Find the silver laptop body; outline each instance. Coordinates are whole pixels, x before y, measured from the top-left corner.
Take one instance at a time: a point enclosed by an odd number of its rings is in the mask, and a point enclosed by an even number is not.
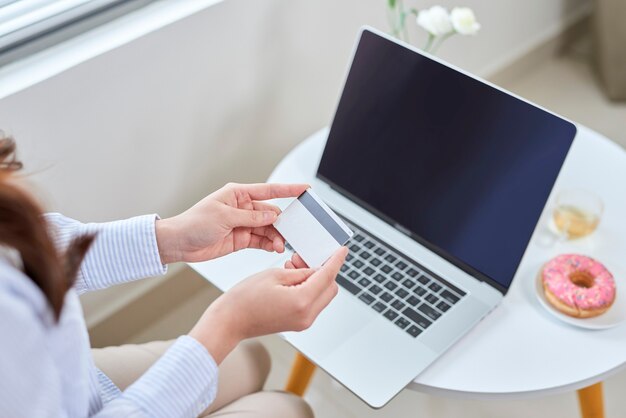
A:
[[[311,185],[320,197],[358,232],[349,243],[351,257],[338,278],[341,283],[339,294],[308,330],[298,333],[285,333],[286,339],[311,360],[369,405],[375,409],[383,406],[500,303],[510,283],[500,284],[454,262],[423,240],[417,239],[408,228],[364,205],[360,200],[319,174]],[[417,56],[444,71],[452,71],[466,80],[498,94],[505,94],[524,106],[559,120],[570,140],[563,143],[563,159],[575,135],[573,125],[500,89],[450,66],[376,30],[366,27],[361,30],[353,58],[352,69],[357,66],[358,50],[367,42],[382,43],[408,57]],[[340,100],[330,136],[344,115]],[[555,178],[546,179],[548,190],[541,207],[545,204]],[[536,219],[522,245],[524,249],[536,224]],[[381,299],[385,293],[394,297],[391,301]],[[561,162],[551,172],[560,171]],[[376,265],[370,264],[374,258],[379,260]],[[344,93],[350,86],[344,84]],[[376,170],[375,166],[363,170]],[[362,259],[361,253],[370,255]],[[345,83],[350,82],[350,72]],[[505,231],[501,239],[507,239]]]

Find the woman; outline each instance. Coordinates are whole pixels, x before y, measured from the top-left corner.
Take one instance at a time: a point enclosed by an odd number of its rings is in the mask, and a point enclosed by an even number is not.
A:
[[[173,342],[97,351],[93,360],[78,294],[141,278],[165,273],[167,263],[210,260],[244,248],[284,252],[284,241],[272,225],[280,209],[262,201],[273,198],[294,197],[306,189],[307,185],[227,185],[178,216],[166,219],[150,215],[101,224],[83,224],[58,214],[43,214],[35,202],[17,183],[12,173],[22,167],[15,159],[15,145],[13,139],[2,136],[0,140],[0,319],[0,415],[8,417],[122,417],[193,417],[213,413],[233,417],[309,417],[312,411],[299,398],[283,393],[251,393],[261,389],[268,369],[267,354],[258,346],[250,345],[234,350],[242,340],[271,333],[307,328],[338,291],[334,279],[348,251],[343,247],[320,270],[307,269],[297,255],[282,269],[265,270],[245,280],[211,304],[190,332]],[[245,368],[240,362],[251,362],[256,358],[265,359],[264,365]],[[233,379],[218,385],[218,373]]]

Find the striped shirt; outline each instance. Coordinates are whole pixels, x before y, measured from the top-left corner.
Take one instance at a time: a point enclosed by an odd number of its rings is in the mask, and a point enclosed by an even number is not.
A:
[[[56,244],[62,251],[74,236],[90,232],[97,232],[97,236],[81,266],[75,286],[67,293],[60,320],[56,323],[48,303],[40,289],[22,272],[20,259],[15,251],[7,248],[0,249],[0,417],[195,417],[216,398],[218,370],[212,357],[200,343],[188,336],[181,336],[162,357],[141,377],[124,391],[120,391],[107,376],[96,368],[90,353],[90,343],[79,300],[79,294],[150,276],[164,274],[167,268],[161,264],[155,234],[155,215],[147,215],[116,222],[84,224],[58,214],[47,214]]]

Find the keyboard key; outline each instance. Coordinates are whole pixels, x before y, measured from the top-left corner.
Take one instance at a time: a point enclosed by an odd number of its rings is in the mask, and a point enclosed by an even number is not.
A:
[[[372,294],[377,295],[382,291],[382,288],[376,285],[372,285],[369,289],[369,290]]]
[[[438,319],[441,315],[441,314],[427,304],[423,304],[418,307],[418,310],[427,315],[430,319],[434,320]]]
[[[417,286],[413,291],[419,296],[424,296],[422,295],[426,294],[426,290],[420,286]]]
[[[390,320],[394,320],[398,315],[399,314],[390,309],[384,313],[384,315],[385,317]]]
[[[378,302],[374,304],[373,303],[372,308],[375,310],[380,313],[381,313],[386,309],[386,305],[385,304],[381,302]]]
[[[398,326],[403,329],[405,329],[410,323],[409,321],[404,318],[401,317],[394,323]]]
[[[411,336],[416,337],[423,332],[417,326],[413,325],[412,325],[405,331],[411,335]]]
[[[434,282],[429,285],[429,289],[430,289],[434,292],[438,292],[442,287],[438,284]]]
[[[376,274],[378,275],[374,276],[374,280],[380,283],[383,283],[381,282],[385,281],[386,277],[380,274]]]
[[[427,301],[433,305],[435,305],[439,302],[439,298],[436,295],[432,294],[428,294],[425,298]]]
[[[375,299],[373,296],[367,293],[364,293],[359,296],[359,299],[368,305],[372,303]]]
[[[406,307],[402,313],[412,321],[418,325],[423,329],[425,329],[429,327],[432,323],[431,321],[426,318],[416,311],[411,308]]]
[[[441,297],[446,300],[452,304],[454,304],[459,301],[459,297],[447,290],[445,290],[441,293]]]
[[[392,252],[385,245],[358,228],[354,228],[356,232],[348,244],[351,251],[346,258],[347,263],[342,266],[336,280],[341,287],[353,294],[377,312],[382,314],[410,335],[416,337],[420,334],[462,297],[466,294],[445,280],[428,273],[422,273],[420,266],[407,259]]]
[[[393,295],[390,294],[390,293],[384,292],[380,297],[382,300],[388,303],[392,300],[393,300]]]
[[[361,289],[357,286],[348,280],[343,276],[339,273],[336,278],[336,282],[351,293],[355,295],[359,293]]]
[[[418,298],[414,296],[410,296],[407,300],[407,301],[410,305],[415,306],[419,303],[419,299]]]
[[[442,312],[446,312],[450,307],[450,305],[449,305],[443,301],[441,301],[437,306]]]
[[[367,278],[363,278],[358,281],[358,282],[361,286],[366,287],[371,283]]]
[[[395,300],[391,305],[393,308],[399,311],[403,308],[404,308],[405,304],[399,300]]]
[[[389,281],[385,283],[384,286],[386,288],[389,290],[393,290],[398,286],[393,282]]]

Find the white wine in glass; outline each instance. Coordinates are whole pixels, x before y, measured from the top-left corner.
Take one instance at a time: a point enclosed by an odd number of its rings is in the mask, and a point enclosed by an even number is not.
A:
[[[599,223],[603,210],[603,204],[599,197],[590,192],[579,190],[569,190],[559,194],[557,198],[557,204],[554,213],[554,218],[555,226],[564,239],[577,239],[588,235],[595,231]]]

